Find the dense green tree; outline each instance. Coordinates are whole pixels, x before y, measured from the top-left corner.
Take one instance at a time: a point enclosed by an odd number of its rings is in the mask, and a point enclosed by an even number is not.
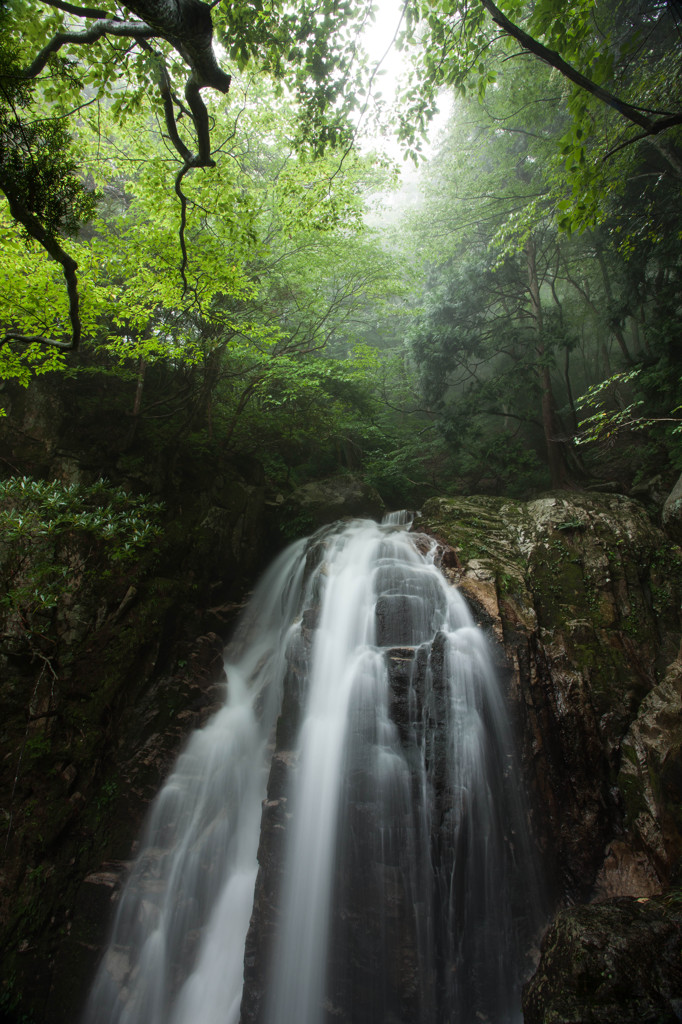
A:
[[[97,10],[55,0],[4,0],[0,64],[0,187],[8,202],[0,208],[0,374],[27,385],[34,374],[64,367],[70,349],[69,365],[120,375],[129,398],[130,437],[153,426],[169,442],[187,437],[259,454],[277,487],[341,466],[364,472],[383,490],[421,497],[444,485],[522,491],[608,474],[602,450],[574,449],[572,439],[596,435],[581,395],[593,394],[625,443],[641,453],[621,460],[628,480],[655,460],[625,429],[628,410],[651,424],[659,461],[679,458],[666,424],[682,400],[675,333],[680,291],[679,59],[670,42],[676,6],[653,0],[583,0],[578,4],[432,0],[407,4],[404,41],[415,50],[415,77],[401,109],[400,135],[414,153],[442,88],[460,93],[452,124],[426,178],[422,212],[396,234],[371,235],[362,224],[367,195],[392,181],[389,164],[359,156],[352,145],[364,64],[356,37],[371,9],[367,2],[286,7],[275,0],[224,5],[184,0],[173,10],[157,0]]]
[[[187,183],[184,231],[190,247],[179,274],[176,199],[172,186],[176,169],[163,132],[154,122],[151,108],[142,105],[139,117],[119,123],[112,109],[94,105],[82,114],[73,148],[91,185],[101,196],[98,215],[71,245],[81,268],[81,319],[90,343],[126,359],[170,357],[191,363],[219,345],[250,344],[263,351],[283,342],[282,311],[271,308],[285,265],[303,288],[307,253],[310,269],[320,265],[320,241],[333,231],[354,233],[358,228],[370,164],[349,153],[304,154],[295,141],[299,118],[289,104],[263,86],[245,79],[234,86],[231,104],[215,104],[213,133],[222,158],[210,177],[200,174]],[[6,327],[19,321],[36,335],[55,334],[68,317],[54,262],[37,246],[17,246],[8,219],[2,240],[6,272],[0,279],[0,316]],[[5,375],[27,375],[21,350],[5,344],[0,352]],[[255,294],[266,291],[271,295],[255,303]],[[34,357],[34,348],[23,351],[23,357]]]
[[[293,10],[276,0],[207,5],[197,0],[169,4],[159,0],[140,0],[128,5],[92,8],[56,0],[3,0],[0,10],[3,46],[0,56],[0,83],[2,92],[0,182],[13,220],[62,267],[69,295],[68,319],[56,336],[30,335],[15,326],[5,336],[5,342],[48,342],[63,348],[78,348],[82,332],[77,260],[59,242],[60,235],[88,212],[81,189],[73,190],[73,169],[65,127],[83,107],[83,88],[89,103],[107,104],[119,117],[139,111],[145,96],[153,97],[174,162],[171,186],[175,196],[179,273],[186,291],[188,196],[184,186],[192,170],[216,166],[218,152],[210,125],[214,114],[204,98],[204,89],[228,95],[234,72],[250,66],[288,90],[298,110],[294,144],[302,152],[322,153],[328,146],[351,145],[353,129],[348,116],[356,102],[354,87],[364,71],[356,40],[358,28],[369,15],[368,3],[297,4]],[[26,175],[16,170],[16,139],[31,181],[40,176],[42,197],[26,195]],[[232,74],[222,68],[215,54],[216,41],[224,48]],[[63,199],[60,209],[53,204],[58,193]],[[43,145],[49,135],[56,145]]]
[[[556,183],[564,192],[558,216],[564,229],[578,229],[602,220],[614,190],[621,192],[642,149],[656,151],[661,173],[676,179],[678,192],[682,182],[682,154],[679,141],[682,118],[682,71],[679,58],[680,11],[677,3],[660,0],[585,0],[569,6],[556,0],[528,4],[521,0],[505,0],[496,5],[490,0],[419,0],[407,6],[407,26],[402,43],[414,46],[414,81],[407,94],[398,129],[413,153],[419,147],[419,138],[433,114],[442,87],[483,96],[503,78],[517,75],[517,65],[532,57],[552,69],[552,91],[562,93],[568,118],[563,130],[554,137]]]
[[[94,197],[86,191],[76,174],[76,165],[70,150],[70,138],[61,120],[27,115],[34,98],[34,83],[22,73],[19,49],[12,37],[9,12],[3,3],[0,7],[0,190],[6,197],[10,215],[26,236],[44,249],[61,267],[66,282],[71,332],[70,340],[48,339],[57,348],[77,346],[81,335],[81,326],[75,260],[63,247],[61,236],[74,234],[80,220],[89,218],[94,208]],[[4,340],[22,341],[32,346],[26,359],[34,365],[50,365],[50,360],[41,360],[36,351],[36,343],[43,340],[12,329]]]
[[[413,333],[412,344],[427,391],[436,387],[441,415],[447,412],[445,420],[460,419],[467,407],[468,429],[451,431],[462,438],[477,433],[481,416],[501,418],[500,438],[515,444],[521,423],[540,425],[552,482],[558,486],[568,479],[563,430],[559,422],[552,368],[557,340],[549,329],[541,291],[556,275],[557,234],[553,222],[555,201],[547,171],[547,155],[563,118],[548,90],[548,74],[539,67],[524,65],[506,91],[499,89],[487,97],[482,111],[477,103],[459,106],[449,138],[434,163],[426,208],[419,231],[423,251],[428,252],[429,272],[432,283],[430,307]],[[434,364],[434,347],[441,352]]]
[[[72,244],[80,267],[82,316],[90,353],[96,353],[100,366],[128,376],[130,439],[143,423],[165,422],[165,434],[179,439],[201,430],[227,447],[257,452],[278,476],[288,478],[292,467],[315,459],[349,464],[348,453],[363,440],[373,415],[366,380],[375,362],[360,345],[373,330],[390,295],[399,287],[393,260],[362,227],[362,212],[367,193],[385,183],[389,170],[372,157],[359,157],[351,151],[306,154],[296,145],[297,113],[262,82],[245,77],[233,83],[231,103],[215,103],[213,134],[222,156],[211,176],[197,175],[186,183],[188,256],[183,278],[178,274],[173,167],[162,133],[149,115],[119,123],[110,108],[84,110],[73,145],[92,185],[101,196],[96,217]],[[63,296],[53,263],[39,247],[13,254],[13,274],[0,279],[0,317],[7,322],[18,315],[39,330],[49,317],[64,317]],[[155,363],[167,366],[161,400],[149,370]],[[28,366],[5,362],[5,373],[19,368],[27,381]],[[19,356],[7,345],[3,352]]]
[[[458,464],[471,468],[477,460],[491,464],[506,450],[494,486],[508,487],[520,464],[530,487],[540,480],[519,452],[532,452],[547,463],[553,485],[584,479],[586,471],[600,475],[609,470],[573,447],[572,438],[582,434],[576,397],[612,372],[646,361],[652,366],[637,381],[652,380],[647,407],[653,416],[665,418],[665,411],[654,401],[653,373],[671,408],[678,403],[673,357],[675,301],[664,282],[678,280],[680,227],[675,182],[671,175],[650,174],[651,147],[630,164],[638,173],[623,187],[633,198],[628,205],[616,193],[602,203],[601,226],[574,236],[560,230],[567,202],[565,177],[556,171],[556,140],[564,135],[571,113],[554,75],[541,64],[523,61],[493,88],[458,102],[447,137],[426,178],[425,204],[411,229],[422,257],[427,300],[410,338],[425,395],[443,434],[459,449]],[[640,457],[629,459],[623,471],[630,480]],[[537,442],[541,424],[545,453]],[[619,400],[625,409],[629,399],[621,394]]]

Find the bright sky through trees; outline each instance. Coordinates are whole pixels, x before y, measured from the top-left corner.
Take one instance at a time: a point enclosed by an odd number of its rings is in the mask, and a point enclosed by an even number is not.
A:
[[[395,110],[398,93],[405,85],[410,69],[409,59],[406,51],[397,49],[397,40],[405,25],[403,0],[376,0],[376,19],[368,24],[363,35],[363,44],[369,56],[371,66],[376,68],[369,104],[361,125],[360,147],[361,151],[376,150],[385,154],[400,167],[402,188],[382,196],[380,214],[372,211],[366,219],[368,224],[376,226],[386,222],[386,210],[403,210],[412,203],[416,194],[419,171],[411,160],[406,158],[404,145],[398,141],[395,127],[390,124],[391,113]],[[428,140],[423,147],[423,156],[427,159],[435,152],[437,139],[451,112],[451,99],[444,95],[441,104],[441,111],[433,120]],[[383,129],[377,124],[376,110],[381,105],[384,109],[383,122],[389,122]]]

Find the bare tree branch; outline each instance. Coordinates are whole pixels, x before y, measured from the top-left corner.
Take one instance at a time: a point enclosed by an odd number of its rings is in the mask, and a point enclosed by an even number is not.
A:
[[[110,19],[112,13],[102,9],[83,7],[60,0],[42,0],[46,5],[57,9],[80,17]]]
[[[201,85],[193,73],[188,80],[185,87],[185,98],[192,114],[197,140],[197,154],[192,161],[192,166],[205,167],[214,167],[215,163],[211,156],[210,123],[207,109],[200,94]]]
[[[190,164],[192,157],[191,152],[182,139],[178,131],[174,107],[174,99],[169,75],[164,62],[159,61],[159,89],[161,95],[166,126],[171,143],[186,164]]]
[[[181,214],[179,230],[179,240],[182,258],[179,270],[183,283],[183,297],[187,292],[189,287],[186,275],[186,271],[188,263],[188,258],[185,235],[186,224],[187,198],[182,189],[182,181],[191,168],[191,165],[186,161],[176,176],[174,188],[181,205]]]

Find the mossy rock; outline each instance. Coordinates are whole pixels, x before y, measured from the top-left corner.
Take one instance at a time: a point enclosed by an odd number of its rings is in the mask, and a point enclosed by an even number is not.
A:
[[[543,939],[540,963],[535,975],[523,990],[524,1024],[616,1024],[678,1024],[682,1007],[682,907],[674,901],[650,899],[619,899],[589,906],[569,908],[560,912]]]
[[[617,495],[569,494],[562,492],[523,502],[488,496],[434,499],[426,503],[416,526],[440,539],[453,552],[445,559],[452,582],[498,611],[498,630],[511,671],[510,692],[523,739],[524,761],[537,802],[536,814],[544,844],[557,864],[558,884],[578,896],[589,892],[607,842],[621,829],[624,806],[627,827],[638,817],[634,807],[642,805],[641,782],[621,773],[621,743],[645,699],[660,682],[680,647],[679,609],[682,596],[682,562],[680,550],[670,542],[637,502]],[[660,814],[676,821],[677,769],[671,755],[667,762],[667,785],[657,778]],[[671,867],[653,849],[648,852],[665,878]]]

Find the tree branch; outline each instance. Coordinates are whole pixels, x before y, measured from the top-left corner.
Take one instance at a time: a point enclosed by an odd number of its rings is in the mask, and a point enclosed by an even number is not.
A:
[[[179,269],[183,284],[183,299],[189,287],[186,275],[186,271],[188,263],[188,259],[185,236],[187,203],[187,198],[182,189],[182,180],[191,168],[191,164],[186,161],[176,175],[174,189],[180,201],[181,207],[181,211],[180,224],[178,232],[182,258],[180,267]]]
[[[182,139],[178,131],[174,108],[174,103],[170,79],[165,63],[159,61],[159,87],[161,95],[166,126],[171,143],[186,164],[190,164],[192,157],[191,152]]]
[[[101,19],[111,19],[111,12],[101,9],[83,7],[60,0],[42,0],[46,5],[71,14],[81,17]]]
[[[155,34],[164,38],[175,47],[195,74],[198,89],[210,87],[224,94],[228,93],[232,77],[220,67],[213,49],[213,28],[210,8],[200,0],[183,0],[179,3],[172,3],[161,0],[127,0],[125,6],[153,29]]]
[[[44,227],[38,218],[28,210],[18,198],[5,192],[12,217],[21,224],[30,236],[61,265],[66,283],[69,302],[69,317],[71,325],[71,338],[67,340],[60,340],[39,336],[26,335],[21,332],[11,331],[5,333],[3,343],[12,340],[28,343],[36,341],[66,350],[77,350],[80,344],[82,329],[80,314],[77,272],[78,266],[75,260],[64,250],[56,239]]]
[[[146,39],[158,36],[158,32],[146,25],[136,22],[128,22],[109,19],[101,21],[87,29],[81,31],[63,32],[58,32],[37,55],[32,63],[21,74],[22,78],[29,80],[38,76],[46,66],[50,57],[66,44],[92,44],[106,35],[112,35],[126,37],[134,39]]]
[[[75,347],[70,340],[65,341],[51,338],[44,335],[30,335],[14,330],[7,330],[2,336],[0,343],[4,344],[11,341],[15,341],[24,344],[30,344],[34,343],[58,348],[64,351],[72,351]]]
[[[196,132],[197,142],[197,154],[192,161],[192,166],[209,167],[215,166],[215,161],[211,158],[210,127],[208,112],[200,94],[201,85],[193,73],[188,80],[185,87],[185,98],[190,109]]]
[[[655,135],[669,128],[682,123],[682,114],[668,114],[655,120],[648,117],[638,108],[617,97],[585,76],[561,57],[559,53],[550,49],[527,33],[508,19],[491,0],[480,0],[481,4],[488,12],[495,23],[506,33],[518,41],[521,46],[557,70],[565,77],[615,110],[625,118],[644,129],[646,135]]]

